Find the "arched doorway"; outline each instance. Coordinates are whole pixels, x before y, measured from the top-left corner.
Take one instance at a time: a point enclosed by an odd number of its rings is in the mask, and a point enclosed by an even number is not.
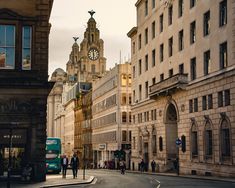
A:
[[[178,149],[175,142],[178,137],[178,124],[177,126],[178,117],[176,108],[174,104],[170,103],[167,107],[165,119],[166,138],[166,156],[169,161],[174,161],[177,157],[178,159]]]

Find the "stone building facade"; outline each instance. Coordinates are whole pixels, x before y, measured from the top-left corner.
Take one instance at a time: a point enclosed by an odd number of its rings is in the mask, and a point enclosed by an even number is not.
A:
[[[92,90],[90,89],[89,91],[85,92],[84,91],[76,101],[75,114],[75,130],[74,139],[75,137],[74,144],[75,142],[74,148],[75,152],[77,152],[81,162],[80,163],[80,167],[83,167],[85,161],[86,168],[91,168],[92,166],[93,161],[92,156],[93,158],[92,145],[92,130],[91,126],[92,116]]]
[[[61,123],[56,121],[58,112],[60,112],[60,111],[62,100],[63,84],[64,84],[67,78],[67,74],[66,73],[63,69],[59,68],[53,72],[53,73],[50,81],[55,82],[54,86],[49,95],[47,101],[47,106],[48,104],[47,111],[47,136],[50,137],[61,137],[62,133],[61,132]]]
[[[43,0],[45,1],[34,0],[30,1],[26,0],[18,1],[11,0],[7,1],[0,1],[0,90],[0,152],[6,165],[8,161],[8,155],[9,139],[12,135],[12,156],[17,157],[17,161],[20,161],[17,167],[12,167],[11,173],[16,174],[21,174],[21,170],[27,163],[33,167],[33,181],[45,181],[46,177],[45,149],[46,145],[46,109],[47,97],[54,83],[48,82],[48,39],[51,26],[49,23],[49,19],[52,7],[53,0]],[[5,165],[3,171],[7,171],[6,167]]]
[[[235,1],[217,0],[210,1],[196,0],[187,1],[181,0],[138,0],[135,5],[137,10],[137,26],[132,28],[127,34],[131,38],[132,90],[132,115],[133,119],[132,142],[132,153],[131,160],[133,169],[137,169],[139,161],[143,158],[146,163],[146,167],[150,166],[150,162],[154,159],[159,166],[157,170],[162,172],[174,169],[173,161],[179,160],[179,174],[186,174],[211,175],[218,176],[235,177],[235,136],[234,131],[235,127],[234,110],[235,101],[234,96],[235,88],[234,37]]]
[[[100,37],[100,33],[96,25],[96,22],[93,16],[95,12],[93,11],[89,11],[90,17],[87,23],[87,27],[84,33],[84,38],[80,44],[77,43],[78,37],[74,37],[75,42],[72,46],[71,52],[69,56],[69,60],[66,65],[66,72],[64,72],[60,69],[56,69],[52,76],[51,80],[56,80],[56,83],[53,89],[48,98],[48,117],[47,124],[48,136],[58,137],[61,138],[62,144],[62,152],[67,155],[70,156],[78,150],[77,145],[83,143],[75,143],[77,139],[74,137],[78,137],[75,132],[76,126],[78,121],[80,121],[79,117],[76,113],[76,102],[79,97],[78,97],[81,93],[86,92],[91,89],[91,82],[99,78],[103,75],[106,70],[106,59],[104,56],[104,42]]]
[[[92,94],[93,107],[92,108],[92,138],[93,158],[95,167],[99,166],[104,168],[105,164],[105,161],[115,161],[114,151],[118,150],[122,150],[126,152],[126,156],[124,156],[128,166],[129,166],[130,154],[130,145],[131,133],[130,129],[131,113],[130,105],[131,101],[131,72],[129,62],[124,64],[117,64],[101,78],[93,83]]]

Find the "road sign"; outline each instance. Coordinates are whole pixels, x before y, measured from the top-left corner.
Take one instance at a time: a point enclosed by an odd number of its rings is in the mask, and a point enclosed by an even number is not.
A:
[[[181,145],[182,143],[182,142],[178,137],[175,142],[177,146],[178,145]]]

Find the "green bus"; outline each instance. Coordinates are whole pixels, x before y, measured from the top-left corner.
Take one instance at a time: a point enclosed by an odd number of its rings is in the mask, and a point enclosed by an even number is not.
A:
[[[61,157],[60,159],[61,151],[61,139],[59,138],[48,137],[46,141],[46,167],[47,173],[50,172],[56,173],[60,173],[61,171]]]

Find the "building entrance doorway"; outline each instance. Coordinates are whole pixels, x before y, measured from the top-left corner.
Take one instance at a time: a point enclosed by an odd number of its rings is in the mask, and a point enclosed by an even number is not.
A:
[[[27,157],[26,153],[27,153],[26,149],[27,135],[27,130],[25,129],[0,129],[0,176],[7,176],[7,172],[9,165],[9,158],[11,153],[11,175],[21,175],[22,170],[25,166],[27,162]],[[10,137],[12,141],[10,143]],[[11,149],[10,151],[10,147],[11,145]]]
[[[14,175],[21,175],[22,170],[25,165],[26,162],[25,157],[25,149],[26,148],[22,147],[17,148],[15,147],[11,149],[11,174]],[[0,167],[0,176],[7,176],[7,172],[9,164],[9,148],[0,148]]]
[[[149,164],[148,166],[149,162],[149,158],[148,147],[148,143],[144,143],[144,159],[145,167],[145,171],[148,171],[148,168]]]
[[[167,158],[169,166],[170,169],[174,169],[174,163],[178,158],[178,149],[175,142],[178,137],[178,129],[177,120],[178,122],[177,116],[177,112],[175,106],[171,103],[170,103],[167,108],[166,115],[166,120],[165,124],[166,132],[166,150]]]

